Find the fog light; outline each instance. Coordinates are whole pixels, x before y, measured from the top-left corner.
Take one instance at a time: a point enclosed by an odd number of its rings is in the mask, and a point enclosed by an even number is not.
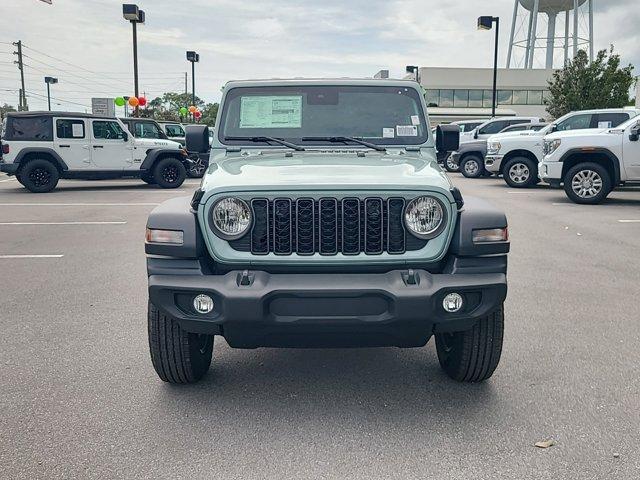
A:
[[[463,304],[463,299],[461,295],[457,293],[451,293],[446,295],[443,301],[443,308],[448,312],[453,313],[457,312],[462,308]]]
[[[210,313],[214,307],[214,303],[212,298],[204,294],[200,294],[195,297],[193,301],[193,305],[195,309],[198,313],[205,314]]]

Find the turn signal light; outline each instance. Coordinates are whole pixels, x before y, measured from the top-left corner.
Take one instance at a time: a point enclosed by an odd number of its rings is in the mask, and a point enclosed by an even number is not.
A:
[[[184,241],[184,235],[183,231],[167,230],[154,229],[146,228],[146,242],[149,243],[163,244],[174,245],[183,245]]]
[[[472,234],[473,243],[486,243],[505,242],[509,240],[508,232],[508,228],[506,226],[505,228],[485,229],[478,230],[474,230]]]

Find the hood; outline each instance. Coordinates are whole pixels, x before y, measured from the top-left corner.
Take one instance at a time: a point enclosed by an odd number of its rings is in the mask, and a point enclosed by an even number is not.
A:
[[[458,149],[458,153],[463,152],[481,150],[485,149],[487,144],[486,138],[481,140],[474,140],[462,143],[460,145]]]
[[[448,194],[452,184],[437,164],[434,157],[424,156],[416,152],[376,152],[360,150],[360,156],[358,150],[309,151],[299,152],[280,150],[276,152],[246,151],[240,154],[213,159],[202,183],[203,191],[213,193],[226,191],[323,190],[430,190]]]
[[[183,147],[177,142],[171,140],[161,139],[139,138],[135,138],[135,142],[137,146],[149,147],[150,148],[160,148],[179,149]]]
[[[599,134],[608,133],[619,129],[611,128],[607,128],[605,129],[584,129],[568,130],[555,132],[545,136],[545,140],[552,140],[558,138],[565,138],[585,136],[591,136]]]

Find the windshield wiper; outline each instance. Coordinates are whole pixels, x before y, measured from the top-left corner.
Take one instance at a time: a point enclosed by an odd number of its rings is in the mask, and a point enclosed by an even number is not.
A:
[[[263,142],[273,142],[287,147],[293,149],[297,151],[303,151],[306,149],[302,147],[279,138],[277,138],[266,136],[257,136],[253,137],[247,136],[225,136],[224,138],[225,140],[240,141]]]
[[[340,143],[353,142],[374,149],[378,151],[386,151],[386,148],[364,140],[354,137],[340,136],[334,137],[303,137],[302,140],[305,141],[327,141],[333,143]]]

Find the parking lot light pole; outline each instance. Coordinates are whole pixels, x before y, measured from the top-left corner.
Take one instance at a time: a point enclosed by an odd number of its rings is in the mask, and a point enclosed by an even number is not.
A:
[[[186,51],[186,57],[189,62],[191,62],[192,76],[192,105],[195,106],[195,63],[199,61],[199,54],[194,51]],[[192,116],[193,118],[193,113]]]
[[[54,77],[47,76],[43,78],[47,87],[48,110],[51,111],[51,104],[50,89],[50,85],[52,84],[56,84],[58,83],[58,79]]]
[[[123,4],[123,17],[132,24],[133,36],[133,52],[134,74],[134,94],[137,99],[139,96],[138,71],[137,44],[137,23],[144,23],[145,19],[145,15],[144,11],[139,9],[137,5],[133,4]],[[139,107],[136,105],[134,116],[139,116]]]
[[[499,17],[485,16],[478,17],[478,30],[491,30],[494,22],[496,26],[495,31],[494,62],[493,73],[493,86],[492,109],[492,118],[495,117],[497,94],[497,71],[499,39]]]

